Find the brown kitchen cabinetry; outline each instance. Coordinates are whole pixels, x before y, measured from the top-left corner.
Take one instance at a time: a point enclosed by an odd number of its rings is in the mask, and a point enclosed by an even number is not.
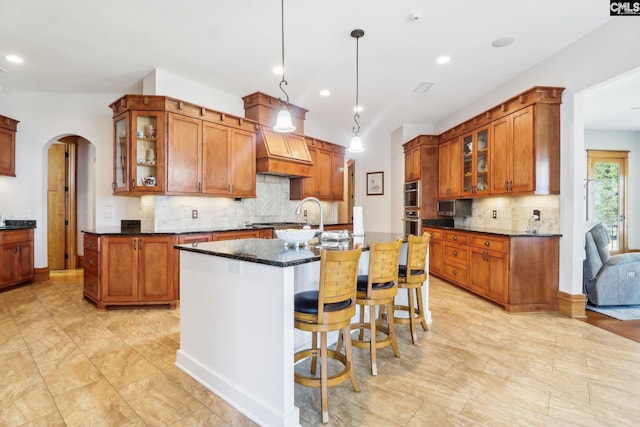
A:
[[[18,284],[32,281],[34,276],[34,262],[33,229],[19,229],[17,230],[6,230],[0,231],[0,289]]]
[[[305,138],[310,155],[313,162],[312,176],[303,178],[290,178],[290,200],[300,200],[306,197],[314,197],[324,201],[342,201],[344,198],[344,147],[313,138]]]
[[[84,247],[88,257],[85,265],[85,276],[84,297],[94,303],[102,311],[109,306],[166,305],[175,309],[177,302],[177,292],[174,286],[174,252],[175,236],[99,236],[91,234],[85,234]],[[94,258],[95,267],[87,266]]]
[[[561,96],[564,88],[536,86],[472,118],[440,135],[441,141],[439,163],[439,198],[454,198],[458,196],[473,197],[488,195],[517,195],[534,194],[539,195],[560,194],[560,112]],[[452,148],[456,141],[460,142],[459,148]],[[481,142],[485,140],[486,131],[487,149]],[[471,143],[471,149],[465,149],[467,143]]]
[[[264,238],[271,239],[273,232],[271,228],[267,228],[263,229],[236,230],[216,232],[212,233],[212,241],[233,240],[239,239],[260,238]]]
[[[405,182],[409,182],[419,180],[421,179],[421,147],[419,138],[416,138],[403,145],[405,158]]]
[[[435,229],[430,229],[426,231],[430,234],[429,249],[429,272],[438,275],[442,275],[444,270],[443,269],[443,254],[442,231]]]
[[[461,137],[463,153],[462,160],[462,171],[463,179],[461,195],[465,197],[486,194],[490,191],[489,182],[489,127],[483,127],[483,128],[470,132]]]
[[[507,312],[525,312],[558,311],[557,297],[559,276],[559,236],[503,235],[469,231],[455,231],[442,229],[435,227],[425,227],[425,230],[437,236],[438,231],[442,233],[442,251],[443,269],[431,268],[429,272],[503,306]],[[430,254],[430,263],[437,265],[437,261],[431,261],[431,257],[437,254]]]
[[[462,180],[462,158],[463,154],[461,138],[454,138],[439,145],[439,154],[438,158],[439,176],[438,194],[440,198],[455,198],[461,194]]]
[[[0,115],[0,175],[15,176],[15,147],[17,127],[18,121],[5,116]]]
[[[113,161],[114,171],[114,180],[111,186],[115,194],[137,193],[135,194],[162,193],[164,189],[164,143],[162,130],[164,129],[164,116],[162,112],[154,111],[127,111],[114,118],[114,157]]]
[[[437,201],[439,197],[439,191],[438,186],[439,178],[438,174],[439,156],[439,137],[434,135],[420,135],[402,145],[405,156],[405,183],[416,181],[420,182],[420,199],[419,214],[420,218],[437,218]]]
[[[127,95],[111,104],[114,115],[114,194],[131,195],[155,194],[220,196],[238,198],[256,197],[255,175],[256,123],[250,120],[214,111],[172,98],[160,96]]]

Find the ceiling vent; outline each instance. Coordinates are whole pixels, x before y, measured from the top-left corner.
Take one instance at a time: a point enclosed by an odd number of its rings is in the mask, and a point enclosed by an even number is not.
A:
[[[415,93],[424,93],[428,91],[435,83],[431,82],[423,82],[419,84],[414,90]]]

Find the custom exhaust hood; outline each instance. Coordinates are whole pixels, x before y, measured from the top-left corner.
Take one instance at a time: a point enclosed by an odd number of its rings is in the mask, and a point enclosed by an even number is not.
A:
[[[307,110],[289,103],[287,108],[291,114],[296,130],[301,133],[280,133],[273,130],[272,126],[276,121],[277,114],[280,109],[280,104],[278,99],[259,92],[255,92],[242,98],[244,102],[245,117],[258,122],[259,126],[257,137],[256,156],[256,172],[262,174],[268,174],[295,177],[308,177],[313,175],[313,160],[307,147],[304,137],[304,121]]]

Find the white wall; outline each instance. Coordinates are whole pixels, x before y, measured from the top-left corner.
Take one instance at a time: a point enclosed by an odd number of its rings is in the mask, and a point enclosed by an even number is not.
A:
[[[635,219],[640,213],[640,194],[635,186],[640,182],[640,138],[640,132],[622,131],[592,130],[585,130],[585,149],[600,150],[614,150],[629,151],[628,158],[627,201],[628,215],[627,220],[628,232],[627,241],[630,249],[640,249],[640,223]]]

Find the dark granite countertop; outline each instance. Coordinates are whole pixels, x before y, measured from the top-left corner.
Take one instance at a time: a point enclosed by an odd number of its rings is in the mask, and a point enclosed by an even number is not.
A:
[[[400,235],[392,233],[368,232],[363,236],[353,236],[348,240],[336,242],[328,242],[322,245],[311,245],[299,248],[285,247],[284,241],[277,239],[245,239],[200,243],[194,246],[190,244],[176,245],[176,249],[204,254],[280,267],[288,267],[303,264],[320,260],[321,248],[339,250],[352,249],[355,241],[362,243],[363,250],[368,250],[371,242],[378,241],[393,241]]]
[[[0,232],[3,231],[13,230],[28,229],[36,228],[36,220],[5,220],[5,226],[0,228]]]
[[[538,231],[537,233],[527,233],[526,230],[509,230],[484,227],[460,226],[456,225],[452,226],[448,225],[428,224],[423,224],[424,227],[434,228],[457,231],[490,234],[509,237],[559,237],[562,235],[558,233],[550,233],[542,231]]]

